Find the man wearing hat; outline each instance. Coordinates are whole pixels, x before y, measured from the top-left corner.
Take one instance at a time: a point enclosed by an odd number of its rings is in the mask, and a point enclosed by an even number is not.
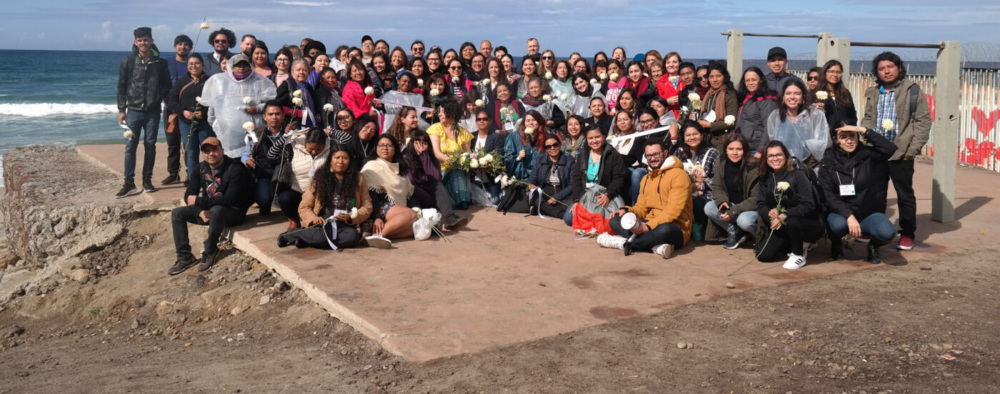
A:
[[[118,122],[128,127],[124,164],[124,183],[122,188],[116,195],[116,199],[138,194],[143,191],[150,192],[156,191],[151,181],[155,159],[155,148],[161,111],[161,104],[169,93],[172,85],[166,62],[160,58],[149,27],[140,27],[134,30],[134,42],[131,54],[122,60],[117,89],[117,106],[119,111]],[[140,136],[143,138],[144,154],[142,190],[137,188],[134,181],[136,161],[136,153]]]
[[[171,220],[177,260],[167,273],[171,275],[177,275],[198,263],[199,272],[205,271],[215,265],[219,255],[218,242],[224,228],[240,225],[244,222],[248,208],[252,205],[254,195],[251,174],[239,160],[225,156],[221,143],[215,136],[204,139],[200,147],[204,160],[199,164],[197,176],[189,181],[184,197],[185,206],[174,208]],[[194,258],[189,242],[187,223],[209,226],[201,260]]]
[[[787,63],[787,55],[785,50],[781,47],[773,47],[768,51],[767,64],[770,71],[765,77],[768,87],[775,92],[780,94],[783,87],[788,80],[797,80],[803,82],[800,78],[790,73],[786,69]]]

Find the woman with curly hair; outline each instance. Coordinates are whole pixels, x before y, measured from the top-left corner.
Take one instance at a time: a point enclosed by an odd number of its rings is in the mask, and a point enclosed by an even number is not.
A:
[[[535,160],[545,154],[544,142],[548,134],[546,127],[546,121],[543,115],[537,111],[532,110],[526,113],[519,127],[517,132],[509,134],[506,138],[504,146],[504,160],[507,174],[514,176],[518,179],[527,179],[534,165]]]
[[[427,131],[430,136],[432,151],[444,167],[443,182],[447,190],[453,206],[457,209],[467,209],[471,201],[471,194],[469,190],[470,179],[468,173],[455,167],[454,157],[470,150],[473,137],[471,133],[459,125],[462,112],[461,105],[455,100],[446,100],[441,105],[438,112],[440,122],[431,126]]]

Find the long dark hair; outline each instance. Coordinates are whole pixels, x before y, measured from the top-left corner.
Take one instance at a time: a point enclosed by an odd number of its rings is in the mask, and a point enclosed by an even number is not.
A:
[[[708,73],[706,74],[706,78],[713,71],[718,71],[723,75],[724,79],[723,84],[730,90],[735,90],[735,89],[732,83],[730,74],[729,74],[726,62],[722,61],[711,61],[708,65]],[[766,81],[762,80],[762,83],[766,83]],[[711,87],[710,83],[709,85],[710,89]]]
[[[778,111],[781,121],[786,121],[788,110],[783,98],[788,88],[792,86],[798,87],[802,93],[802,101],[799,106],[798,115],[809,113],[811,107],[806,103],[807,91],[805,84],[797,79],[789,79],[784,85],[778,98]]]
[[[539,153],[544,153],[544,142],[548,135],[546,127],[546,121],[543,115],[536,110],[532,110],[525,113],[525,118],[532,117],[538,124],[537,130],[534,130],[534,146]],[[524,132],[526,128],[525,123],[522,121],[519,127],[521,134],[521,140],[523,145],[528,146],[528,135]]]
[[[680,140],[677,149],[685,154],[688,158],[694,158],[698,153],[702,153],[711,146],[708,130],[705,129],[700,123],[692,121],[688,121],[684,123],[680,129]],[[694,150],[684,142],[684,135],[689,128],[694,129],[701,134],[702,140],[698,147]]]
[[[737,185],[742,185],[744,174],[749,163],[749,159],[748,155],[750,151],[748,142],[742,134],[736,133],[730,133],[725,137],[723,146],[726,151],[728,151],[728,147],[731,143],[736,142],[742,146],[743,151],[743,155],[738,165],[738,170],[735,179]],[[721,152],[724,157],[724,160],[728,160],[728,152]]]
[[[852,96],[843,81],[843,76],[840,81],[833,85],[831,94],[836,98],[835,105],[839,107],[854,107]],[[823,90],[831,87],[826,78],[826,73],[834,66],[840,67],[842,73],[844,69],[842,63],[837,60],[829,60],[821,69],[818,80],[819,81],[818,90]],[[815,92],[810,93],[814,96]]]
[[[764,175],[774,171],[769,167],[767,157],[767,151],[771,148],[779,146],[785,158],[785,171],[790,171],[794,170],[794,165],[792,159],[792,157],[787,148],[781,141],[776,140],[772,140],[767,143],[763,149],[763,158],[759,164],[759,174]]]
[[[358,68],[362,71],[363,75],[363,79],[361,83],[362,89],[369,86],[373,86],[368,72],[366,67],[361,61],[356,59],[352,59],[347,66],[347,71],[346,76],[348,81],[353,81],[351,78],[351,72],[354,68]]]
[[[347,148],[336,143],[331,149],[322,167],[316,171],[314,178],[315,190],[315,194],[321,206],[332,203],[336,196],[340,196],[346,202],[355,197],[356,190],[359,183],[359,173],[358,162]],[[350,161],[347,169],[342,178],[338,178],[331,168],[332,156],[338,152],[344,152],[348,157]]]
[[[436,168],[440,168],[440,162],[431,150],[431,145],[429,136],[425,131],[417,129],[413,133],[405,148],[403,156],[409,172],[413,175],[413,179],[420,179],[424,177],[426,173],[420,157],[416,152],[413,146],[414,142],[418,141],[424,141],[428,148],[425,152],[429,157],[431,161]]]
[[[583,73],[578,72],[571,75],[571,85],[575,94],[585,97],[589,97],[593,96],[594,87],[590,82],[589,76]],[[583,79],[587,84],[587,89],[583,92],[578,91],[575,86],[575,81],[578,79]]]
[[[414,107],[408,106],[403,106],[397,113],[391,125],[383,135],[392,135],[397,141],[401,140],[405,141],[407,137],[405,134],[406,130],[403,124],[403,119],[411,113],[416,111]]]
[[[761,98],[765,98],[769,96],[775,96],[776,93],[771,90],[766,81],[764,72],[759,68],[755,66],[751,66],[746,69],[741,77],[737,94],[738,99],[741,103],[750,93],[746,86],[745,79],[745,75],[750,72],[751,72],[757,75],[760,81],[757,90],[753,92],[751,99]]]

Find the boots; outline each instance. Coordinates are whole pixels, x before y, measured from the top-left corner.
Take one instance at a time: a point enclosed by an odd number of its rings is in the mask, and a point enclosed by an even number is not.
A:
[[[287,229],[286,228],[286,232],[293,229],[298,228],[300,227],[300,223],[298,219],[291,219],[290,217],[289,221],[289,225]]]
[[[830,260],[840,260],[843,256],[843,238],[841,237],[831,236],[830,239],[831,243],[830,252]]]
[[[876,238],[872,237],[870,241],[867,246],[867,255],[864,261],[874,264],[878,264],[882,262],[879,250],[878,249],[887,242],[885,242]]]

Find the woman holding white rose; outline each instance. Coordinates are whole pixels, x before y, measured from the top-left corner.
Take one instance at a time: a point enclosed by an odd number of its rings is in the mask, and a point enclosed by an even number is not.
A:
[[[782,266],[787,269],[797,269],[806,265],[806,253],[811,245],[822,236],[824,231],[812,185],[806,174],[805,169],[795,168],[789,150],[779,141],[770,141],[765,148],[765,160],[761,161],[760,168],[761,180],[758,186],[757,210],[759,218],[757,234],[758,241],[755,250],[757,259],[762,262],[779,261],[787,255],[787,260]]]
[[[767,119],[768,138],[773,141],[781,141],[794,158],[799,160],[811,169],[816,167],[830,144],[830,138],[829,127],[823,112],[812,108],[804,102],[806,89],[805,85],[800,80],[789,80],[785,84],[781,93],[778,108],[769,115]]]
[[[683,127],[683,142],[679,145],[674,154],[683,164],[685,170],[693,180],[692,184],[694,188],[693,193],[694,225],[692,231],[692,239],[700,241],[708,219],[703,208],[713,199],[711,183],[715,173],[714,168],[720,154],[710,143],[708,137],[709,133],[697,122],[687,122]]]
[[[843,66],[838,60],[830,60],[824,65],[819,74],[819,88],[809,93],[817,108],[824,111],[830,129],[831,139],[836,139],[837,128],[845,126],[853,126],[858,124],[858,118],[852,95],[843,82]]]
[[[562,145],[557,137],[551,134],[544,140],[545,158],[538,157],[527,181],[531,185],[527,194],[530,214],[542,214],[561,219],[572,201],[572,174],[575,163],[574,158],[561,150]]]
[[[384,249],[391,247],[391,239],[409,238],[413,236],[413,224],[417,219],[416,213],[407,206],[407,201],[413,194],[414,188],[406,176],[408,169],[401,157],[399,143],[390,134],[385,134],[376,139],[376,157],[365,164],[360,173],[366,181],[373,207],[371,218],[373,219],[372,235],[365,238],[365,242],[368,246]]]
[[[438,111],[440,122],[433,125],[427,130],[432,146],[432,153],[443,165],[444,173],[442,182],[447,190],[453,207],[457,209],[467,209],[471,202],[470,183],[469,174],[453,165],[453,157],[471,149],[471,143],[474,138],[470,132],[460,126],[458,122],[461,116],[461,105],[455,100],[447,100],[442,103]]]
[[[315,103],[312,86],[307,81],[310,73],[308,65],[305,60],[299,59],[293,62],[292,66],[291,77],[278,87],[276,91],[277,99],[283,105],[286,118],[298,125],[296,128],[319,126],[322,114],[316,111]]]
[[[713,62],[709,64],[707,75],[709,88],[700,105],[699,111],[701,115],[698,122],[702,127],[710,132],[710,143],[718,151],[724,150],[724,141],[726,134],[731,133],[735,128],[735,118],[738,113],[738,105],[736,92],[725,64],[721,62]]]
[[[198,166],[201,142],[211,136],[216,136],[210,125],[206,120],[208,111],[207,103],[202,103],[201,95],[208,76],[204,72],[204,68],[201,54],[193,53],[187,61],[187,68],[188,74],[178,79],[166,99],[167,105],[171,112],[181,114],[178,131],[185,147],[185,164],[188,172],[186,180],[195,177]],[[196,130],[191,130],[193,125]]]

